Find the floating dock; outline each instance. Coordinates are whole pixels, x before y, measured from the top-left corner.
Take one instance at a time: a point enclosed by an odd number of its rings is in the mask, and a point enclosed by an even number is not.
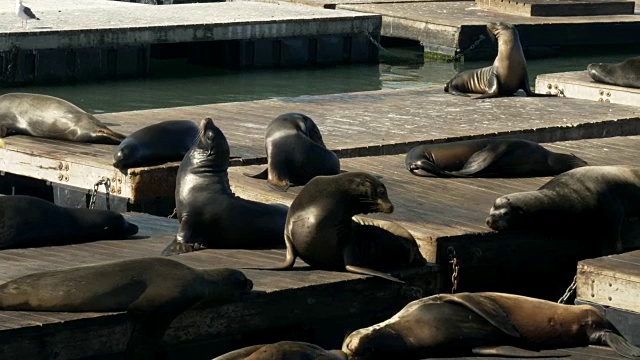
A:
[[[333,11],[303,6],[254,2],[224,2],[155,6],[107,0],[60,1],[32,0],[27,3],[41,20],[28,22],[28,28],[22,28],[12,6],[0,12],[0,84],[9,85],[38,82],[110,79],[144,75],[148,72],[150,56],[185,57],[194,62],[211,65],[242,67],[286,67],[343,63],[378,62],[378,49],[370,39],[379,39],[381,19],[379,15],[348,11]]]
[[[210,359],[225,352],[259,341],[274,341],[285,338],[313,342],[326,347],[339,345],[349,329],[366,326],[389,317],[409,302],[421,296],[428,296],[436,292],[435,266],[427,266],[398,273],[408,284],[398,284],[382,279],[352,274],[308,269],[304,263],[298,260],[294,269],[289,271],[241,270],[253,281],[256,292],[238,302],[215,307],[188,310],[173,322],[164,338],[172,359]],[[0,311],[0,359],[75,359],[100,356],[113,356],[124,351],[132,325],[125,313],[77,313]],[[127,214],[127,219],[140,227],[138,239],[102,241],[73,245],[0,251],[0,283],[29,273],[126,259],[157,256],[173,238],[177,230],[177,220],[139,214]],[[284,250],[231,250],[207,250],[171,257],[176,260],[198,268],[215,267],[268,267],[280,264],[285,258]]]
[[[597,101],[607,103],[612,103],[636,106],[640,106],[640,89],[624,87],[601,83],[592,80],[585,69],[584,71],[577,71],[545,74],[541,74],[536,77],[535,88],[535,92],[540,93],[556,94],[560,93],[567,97]]]
[[[301,112],[311,117],[320,127],[326,145],[342,158],[404,153],[417,144],[496,136],[512,136],[541,142],[640,134],[640,108],[615,104],[603,105],[592,101],[557,97],[543,98],[515,97],[480,100],[443,93],[442,86],[397,90],[385,90],[355,93],[300,97],[127,112],[96,115],[116,131],[128,134],[145,126],[165,120],[186,119],[198,122],[205,117],[212,117],[228,138],[232,154],[243,158],[234,160],[233,165],[265,164],[264,135],[267,125],[278,115],[289,112]],[[178,163],[146,168],[135,168],[123,173],[112,166],[116,146],[66,142],[23,136],[11,136],[4,139],[6,147],[0,150],[0,171],[53,185],[55,203],[71,206],[87,206],[94,187],[101,179],[110,179],[108,187],[112,209],[120,211],[137,211],[168,216],[174,209],[173,194]],[[105,186],[99,185],[97,207],[104,207]],[[10,193],[21,193],[10,189]]]
[[[576,296],[576,302],[594,305],[600,308],[606,313],[608,318],[628,340],[640,347],[640,250],[626,253],[581,261],[578,265]]]
[[[443,267],[442,282],[444,287],[450,286],[450,262],[454,256],[460,265],[457,291],[503,291],[556,300],[561,296],[575,274],[577,261],[593,257],[593,253],[578,239],[553,238],[525,233],[517,235],[493,232],[486,226],[485,221],[494,202],[500,196],[516,192],[536,190],[552,178],[548,177],[504,179],[454,178],[418,177],[409,173],[404,164],[405,154],[341,159],[341,169],[348,171],[363,171],[379,176],[387,188],[390,199],[395,206],[394,214],[368,214],[369,217],[395,221],[409,230],[417,239],[422,253],[427,260]],[[575,154],[591,165],[636,165],[640,152],[640,136],[631,136],[546,143],[542,145],[553,151]],[[235,195],[268,203],[290,204],[301,188],[295,187],[284,193],[275,191],[268,187],[266,181],[250,178],[242,174],[259,172],[264,166],[232,167],[229,171],[230,183]],[[639,224],[631,218],[623,229],[625,249],[640,249]]]
[[[386,37],[407,39],[416,41],[423,45],[426,56],[449,59],[463,56],[468,60],[494,59],[498,44],[490,40],[486,30],[487,22],[502,21],[516,25],[526,55],[547,56],[557,54],[558,50],[564,47],[580,47],[628,45],[636,46],[640,44],[636,35],[640,30],[640,16],[632,14],[626,15],[572,16],[523,16],[482,9],[476,3],[467,1],[427,1],[423,2],[398,2],[350,4],[337,4],[336,9],[350,10],[383,15],[381,35]]]

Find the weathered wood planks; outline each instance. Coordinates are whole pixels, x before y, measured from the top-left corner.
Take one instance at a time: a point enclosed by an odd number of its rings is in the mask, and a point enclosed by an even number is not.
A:
[[[509,0],[505,1],[487,0],[476,0],[476,5],[481,8],[487,10],[516,15],[527,16],[589,16],[598,15],[626,15],[634,13],[635,5],[635,1],[595,0],[561,1],[549,0]]]
[[[634,106],[640,105],[640,89],[631,88],[618,86],[596,82],[590,78],[586,70],[579,71],[544,74],[536,76],[535,92],[540,93],[556,94],[560,91],[567,97],[596,101],[600,102],[622,104]]]
[[[207,307],[191,310],[179,317],[172,325],[164,339],[170,347],[203,342],[209,344],[203,350],[210,358],[239,345],[249,336],[263,332],[282,335],[280,328],[314,328],[325,319],[340,318],[347,322],[365,318],[369,321],[378,321],[396,311],[416,296],[416,288],[402,286],[379,279],[346,273],[312,270],[299,260],[294,271],[241,270],[254,282],[254,288],[257,292],[240,302],[217,307]],[[25,358],[45,358],[72,359],[123,352],[132,325],[126,314],[34,312],[0,311],[0,359]],[[104,241],[65,246],[6,250],[0,251],[0,282],[35,272],[125,259],[155,256],[171,241],[177,229],[177,220],[132,213],[125,216],[140,227],[139,239]],[[193,267],[267,267],[276,265],[284,260],[283,249],[254,251],[233,249],[235,250],[208,250],[172,257]],[[437,285],[434,265],[405,271],[398,276],[406,276],[408,283],[421,289],[425,296],[434,293]],[[346,330],[341,324],[336,324],[331,336],[341,340]],[[299,335],[311,339],[313,334]]]
[[[227,136],[233,155],[244,157],[239,163],[248,164],[265,162],[264,132],[271,119],[285,112],[301,112],[310,116],[319,126],[328,147],[336,151],[340,157],[347,157],[404,153],[419,142],[436,142],[487,136],[516,136],[538,141],[548,141],[635,134],[640,133],[640,109],[636,107],[609,104],[605,107],[589,101],[564,98],[541,98],[511,97],[482,101],[445,94],[439,86],[411,89],[377,91],[317,96],[302,96],[292,98],[150,110],[98,115],[99,119],[109,124],[114,130],[127,134],[151,124],[170,119],[187,119],[197,121],[210,115]],[[10,136],[5,139],[6,147],[0,150],[0,171],[46,181],[87,191],[91,190],[96,182],[103,177],[111,179],[110,193],[134,203],[172,197],[178,162],[155,167],[131,169],[125,174],[112,167],[114,146],[110,145],[80,144],[20,136]],[[99,192],[104,194],[104,188],[100,187]]]

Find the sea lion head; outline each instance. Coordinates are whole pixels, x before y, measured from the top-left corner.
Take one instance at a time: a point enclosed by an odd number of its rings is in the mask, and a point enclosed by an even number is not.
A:
[[[587,66],[587,71],[589,75],[594,81],[599,82],[606,83],[610,83],[610,79],[613,72],[612,69],[611,64],[601,63],[592,63]]]
[[[227,302],[236,300],[252,291],[253,287],[253,282],[245,276],[245,274],[239,270],[231,268],[211,268],[200,270],[207,280],[204,290],[206,292],[205,301],[210,302]]]
[[[511,195],[505,195],[495,200],[494,204],[490,210],[489,216],[486,220],[487,226],[496,231],[500,231],[512,227],[517,224],[524,213],[523,209],[515,204],[511,200]]]
[[[96,209],[82,209],[84,210],[79,217],[85,227],[91,229],[96,229],[96,233],[95,235],[102,239],[119,239],[132,236],[138,233],[138,226],[128,221],[120,214],[110,210]]]
[[[191,150],[191,157],[197,162],[202,161],[206,161],[207,165],[214,168],[226,169],[228,167],[230,152],[229,146],[226,138],[222,131],[216,126],[211,118],[207,117],[202,120],[199,126],[199,134],[195,144],[194,145]]]
[[[378,324],[370,327],[357,330],[348,335],[344,341],[342,347],[342,352],[346,354],[349,359],[362,359],[397,358],[398,354],[407,353],[409,347],[402,336],[387,325]]]
[[[375,177],[367,173],[361,172],[348,172],[334,176],[347,180],[346,188],[351,197],[355,199],[359,206],[357,210],[359,214],[376,213],[374,212],[391,213],[394,211],[394,205],[389,201],[387,190],[384,184]]]
[[[129,168],[135,166],[135,161],[131,161],[140,158],[141,146],[135,141],[128,141],[126,138],[119,146],[114,154],[114,161],[113,166],[120,169]]]
[[[313,120],[309,117],[303,114],[299,113],[288,113],[280,116],[289,120],[295,128],[297,132],[302,134],[314,142],[324,147],[326,147],[323,141],[322,136],[319,129]]]
[[[487,24],[487,31],[490,36],[495,40],[496,38],[499,42],[502,39],[518,39],[519,44],[518,32],[512,24],[504,22],[492,22]]]

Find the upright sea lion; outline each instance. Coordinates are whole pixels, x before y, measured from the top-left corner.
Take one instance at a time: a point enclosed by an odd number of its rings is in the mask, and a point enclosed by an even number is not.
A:
[[[62,207],[42,199],[23,195],[14,195],[10,196],[0,196],[0,249],[63,245],[99,240],[109,240],[122,239],[138,233],[138,227],[134,224],[130,223],[121,215],[112,211],[99,209],[75,208]]]
[[[590,77],[597,82],[609,84],[626,87],[640,88],[640,57],[634,57],[615,64],[599,63],[593,63],[588,65],[587,70]]]
[[[73,104],[62,99],[46,95],[23,93],[9,93],[0,96],[0,137],[16,134],[20,134],[62,140],[91,143],[118,144],[126,137],[124,135],[114,132],[92,115],[87,113]]]
[[[484,68],[463,71],[454,76],[444,87],[444,91],[454,95],[467,96],[466,93],[482,94],[475,99],[490,98],[502,96],[511,96],[520,89],[524,90],[527,96],[548,96],[541,94],[536,94],[530,88],[526,62],[521,45],[518,32],[512,24],[501,22],[493,22],[486,25],[490,36],[498,40],[498,54],[492,65]]]
[[[559,174],[577,167],[586,166],[586,162],[572,154],[555,153],[546,149],[537,143],[531,141],[516,139],[478,139],[434,144],[419,145],[410,150],[405,157],[405,163],[408,170],[413,174],[419,176],[426,176],[433,175],[441,177],[524,177],[551,176]]]
[[[194,122],[187,120],[169,120],[147,126],[127,136],[119,145],[114,154],[114,167],[125,169],[136,167],[152,166],[174,161],[181,161],[186,153],[193,145],[198,136],[199,130],[198,126]]]
[[[211,118],[206,118],[201,121],[198,140],[184,157],[178,169],[175,194],[177,215],[180,225],[175,239],[163,250],[162,255],[173,255],[198,250],[203,247],[224,248],[262,248],[282,245],[282,239],[288,208],[283,205],[271,205],[239,198],[231,191],[227,170],[229,166],[229,145],[222,131],[215,126]]]
[[[170,324],[179,314],[199,303],[227,303],[235,300],[252,290],[252,282],[240,271],[226,268],[196,269],[168,258],[139,258],[30,274],[10,281],[0,285],[0,309],[6,310],[29,311],[86,312],[104,312],[127,311],[134,317],[135,326],[127,347],[128,358],[154,359],[163,335]]]
[[[311,266],[326,270],[341,271],[377,276],[398,282],[402,282],[390,275],[372,268],[392,268],[421,265],[425,262],[412,235],[398,224],[392,222],[354,217],[355,215],[375,212],[392,213],[394,208],[388,197],[385,185],[372,175],[361,172],[350,172],[329,176],[318,176],[309,181],[296,197],[291,205],[287,216],[284,234],[286,246],[286,260],[282,265],[270,270],[283,270],[292,268],[298,256]]]
[[[346,354],[339,350],[332,350],[328,351],[316,345],[304,342],[286,341],[282,341],[272,344],[265,344],[250,346],[230,352],[215,358],[212,360],[292,360],[296,359],[303,360],[347,360]]]
[[[621,227],[625,217],[640,215],[640,167],[621,166],[589,166],[577,168],[556,176],[537,190],[509,194],[496,199],[485,223],[492,229],[499,231],[524,229],[528,230],[567,234],[584,237],[588,242],[599,244],[603,255],[608,255],[622,252],[624,249],[621,238]]]
[[[633,358],[640,357],[640,350],[624,339],[602,313],[590,305],[565,305],[538,299],[502,293],[460,293],[435,295],[411,302],[389,320],[351,333],[343,342],[342,351],[352,359],[420,359],[428,357],[482,355],[488,356],[533,357],[566,356],[570,354],[554,352],[543,354],[536,351],[584,346],[591,344],[608,345],[621,355]]]
[[[256,175],[246,175],[254,178],[267,179],[270,187],[280,191],[285,191],[292,185],[304,185],[312,178],[319,175],[335,175],[340,173],[340,161],[334,153],[326,148],[319,129],[313,120],[305,115],[297,113],[287,113],[277,117],[268,125],[265,136],[265,145],[268,163],[267,169]]]

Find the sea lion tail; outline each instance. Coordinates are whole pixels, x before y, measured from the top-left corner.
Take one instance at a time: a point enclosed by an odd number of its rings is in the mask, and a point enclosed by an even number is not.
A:
[[[379,277],[395,282],[399,283],[404,284],[405,282],[389,274],[374,270],[357,266],[349,265],[345,265],[345,269],[349,272],[357,274],[375,276]]]
[[[252,178],[265,180],[268,179],[268,168],[265,168],[262,172],[255,174],[252,175],[247,173],[243,173],[243,175],[247,176]]]
[[[608,330],[605,330],[601,336],[601,340],[602,344],[607,345],[613,349],[617,353],[622,356],[633,359],[640,358],[640,348],[637,347],[630,343],[625,339],[623,337]]]
[[[559,173],[561,173],[580,167],[588,166],[588,163],[577,156],[573,154],[554,153],[549,156],[548,161],[549,165],[555,170]]]

